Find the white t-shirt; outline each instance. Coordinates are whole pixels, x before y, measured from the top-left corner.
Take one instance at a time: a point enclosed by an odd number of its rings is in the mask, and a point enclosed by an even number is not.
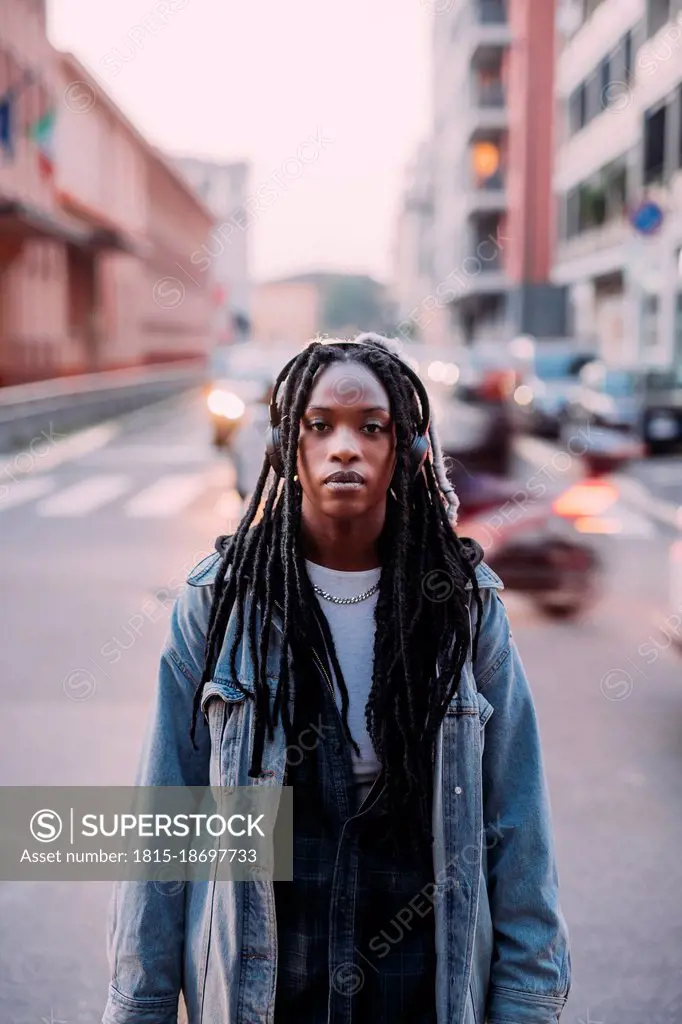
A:
[[[378,591],[370,597],[356,604],[338,605],[318,595],[318,599],[327,619],[349,698],[348,723],[351,734],[361,752],[360,760],[351,748],[355,777],[361,799],[381,769],[366,727],[365,710],[371,687],[373,670],[375,629],[374,612],[378,598]],[[362,594],[380,580],[381,568],[355,572],[334,570],[306,560],[306,565],[311,582],[336,597],[350,597]],[[334,675],[332,675],[337,705],[341,711],[341,694]]]

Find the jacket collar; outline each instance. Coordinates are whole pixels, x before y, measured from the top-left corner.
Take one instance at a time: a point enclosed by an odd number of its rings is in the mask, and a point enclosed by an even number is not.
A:
[[[221,552],[213,552],[201,560],[192,570],[187,578],[188,584],[198,587],[212,585],[215,581],[222,557]],[[476,577],[479,588],[504,589],[504,584],[500,578],[484,561],[480,561],[475,568]],[[283,614],[283,609],[280,601],[275,599],[274,603]],[[465,590],[472,590],[472,585],[470,581],[465,586]]]

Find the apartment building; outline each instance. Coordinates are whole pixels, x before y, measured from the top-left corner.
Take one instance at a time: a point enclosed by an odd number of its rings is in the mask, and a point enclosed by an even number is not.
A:
[[[136,129],[75,56],[56,52],[47,39],[44,0],[2,0],[0,7],[0,386],[79,372],[204,356],[211,343],[212,295],[210,277],[191,273],[191,256],[207,240],[213,216],[169,162]]]
[[[249,261],[251,218],[245,208],[251,166],[245,162],[222,163],[189,156],[175,158],[174,163],[214,215],[214,224],[209,237],[202,247],[203,265],[210,261],[210,270],[217,292],[214,316],[216,338],[220,343],[243,339],[250,332],[251,304],[251,291]]]
[[[252,335],[255,341],[266,346],[279,346],[300,347],[316,336],[320,328],[322,298],[319,282],[301,275],[274,280],[260,282],[254,287],[253,300]]]
[[[568,287],[571,318],[576,331],[593,336],[606,360],[667,366],[682,362],[682,285],[680,256],[682,243],[682,0],[576,0],[562,5],[558,24],[563,36],[556,74],[557,113],[560,123],[554,175],[559,231],[553,278]]]
[[[556,337],[564,332],[564,293],[550,282],[554,225],[551,185],[554,46],[554,3],[525,0],[454,0],[433,17],[433,269],[435,293],[448,315],[448,330],[451,341],[506,340],[521,332]]]
[[[433,297],[434,267],[434,241],[435,219],[433,188],[433,148],[429,139],[420,145],[413,160],[406,169],[404,189],[400,201],[393,239],[390,299],[393,305],[394,318],[400,332],[427,345],[438,346],[446,343],[448,332],[446,307]]]

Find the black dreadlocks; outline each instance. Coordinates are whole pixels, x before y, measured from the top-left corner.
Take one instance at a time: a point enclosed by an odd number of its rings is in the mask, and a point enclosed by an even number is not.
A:
[[[364,334],[363,345],[345,349],[316,339],[299,354],[287,377],[281,398],[281,442],[284,471],[270,486],[259,522],[252,526],[262,502],[271,465],[266,454],[248,510],[226,546],[216,579],[207,633],[205,669],[195,695],[191,730],[192,742],[204,684],[213,677],[233,604],[237,605],[236,635],[229,654],[233,677],[237,678],[236,653],[246,627],[250,653],[256,666],[254,695],[237,684],[255,703],[255,735],[250,777],[259,777],[266,730],[271,741],[280,713],[288,744],[294,742],[289,711],[289,655],[304,648],[316,620],[322,628],[340,690],[344,733],[358,751],[347,723],[348,696],[325,615],[314,616],[316,597],[308,578],[300,538],[302,492],[295,480],[300,424],[318,371],[335,361],[362,363],[376,376],[388,393],[396,434],[397,461],[378,550],[383,570],[375,613],[376,634],[372,685],[366,709],[367,728],[385,775],[388,823],[413,822],[413,838],[431,843],[432,746],[438,729],[458,685],[469,642],[469,618],[464,586],[470,580],[479,612],[474,640],[474,657],[482,609],[474,569],[449,517],[457,502],[444,474],[440,449],[433,427],[429,430],[432,452],[415,480],[410,470],[408,447],[420,419],[417,395],[401,361],[387,351],[386,339]],[[279,559],[283,572],[283,634],[277,687],[272,710],[266,668],[275,593],[274,572]],[[245,625],[243,601],[251,578],[253,596]],[[256,636],[256,605],[262,609],[260,637]]]

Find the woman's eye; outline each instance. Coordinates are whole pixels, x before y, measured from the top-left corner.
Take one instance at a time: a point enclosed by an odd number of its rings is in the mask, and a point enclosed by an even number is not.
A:
[[[308,424],[309,429],[318,432],[323,432],[320,430],[316,430],[316,428],[320,428],[324,429],[328,425],[323,421],[318,420],[316,421],[309,421]]]
[[[364,429],[368,431],[373,434],[380,432],[385,429],[383,425],[379,423],[370,423],[366,424]]]

